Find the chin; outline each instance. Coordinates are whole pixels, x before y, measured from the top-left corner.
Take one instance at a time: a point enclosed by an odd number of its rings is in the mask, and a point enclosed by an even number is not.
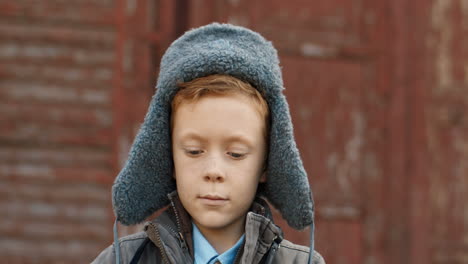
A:
[[[231,218],[232,217],[227,218],[226,215],[222,215],[220,214],[216,215],[210,214],[206,214],[200,217],[193,217],[197,224],[210,229],[222,229],[231,225],[235,223],[237,219]]]

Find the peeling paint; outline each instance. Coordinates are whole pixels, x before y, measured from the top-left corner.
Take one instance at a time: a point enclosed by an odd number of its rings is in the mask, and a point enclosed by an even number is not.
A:
[[[352,116],[353,122],[353,128],[354,132],[353,137],[348,143],[346,147],[346,155],[349,160],[353,162],[357,162],[360,160],[360,156],[361,150],[363,143],[363,139],[362,139],[364,132],[364,118],[362,114],[358,112],[354,112]]]
[[[451,20],[450,12],[453,0],[435,0],[432,9],[432,14],[431,14],[433,30],[439,34],[438,42],[435,46],[435,50],[436,54],[435,58],[436,76],[437,85],[436,89],[444,90],[452,86],[453,80],[453,63],[450,55],[450,51],[453,39],[452,25]]]
[[[466,230],[468,230],[468,222],[466,218],[466,214],[462,216],[461,212],[468,212],[468,203],[465,202],[468,200],[468,194],[467,190],[468,182],[468,138],[462,129],[461,131],[454,134],[453,145],[453,149],[457,152],[458,156],[458,161],[456,165],[454,178],[452,182],[453,188],[454,203],[452,206],[453,219],[457,220],[458,219],[462,222]]]
[[[433,59],[435,83],[430,86],[433,91],[429,91],[428,111],[426,117],[429,160],[427,171],[430,184],[429,194],[430,204],[434,222],[441,223],[430,227],[434,239],[438,241],[449,241],[458,246],[464,243],[468,235],[464,230],[468,230],[468,194],[467,190],[468,182],[468,141],[466,109],[468,105],[468,97],[466,97],[466,89],[468,85],[468,61],[466,57],[466,53],[468,26],[468,0],[435,0],[432,9],[431,17],[432,27],[432,33],[429,39],[431,53],[430,59]],[[466,263],[466,256],[450,249],[441,248],[434,255],[436,260],[442,262]]]
[[[53,178],[51,166],[40,164],[33,164],[35,165],[28,164],[24,164],[4,165],[0,164],[0,176],[5,176],[5,177],[10,175],[21,176],[32,178],[46,178],[51,179]]]
[[[352,113],[352,135],[345,146],[344,154],[342,160],[339,153],[331,153],[327,160],[327,164],[329,171],[333,171],[340,189],[348,191],[352,188],[352,182],[358,178],[360,174],[360,165],[358,164],[361,160],[361,155],[363,143],[363,138],[365,126],[364,118],[362,113],[356,111]]]
[[[332,219],[340,218],[349,219],[355,219],[359,216],[361,212],[360,212],[359,208],[348,206],[344,206],[342,207],[325,207],[321,208],[320,212],[320,216],[325,218]]]
[[[241,26],[248,26],[249,24],[249,18],[247,16],[243,15],[230,15],[227,20],[228,23]]]
[[[332,57],[337,55],[337,51],[335,48],[327,47],[318,44],[312,43],[303,43],[300,48],[301,52],[301,54],[307,57]]]
[[[370,256],[366,256],[364,262],[364,264],[375,264],[379,263],[377,259],[378,258],[372,255],[368,255]]]
[[[228,0],[229,4],[231,4],[233,6],[238,6],[239,5],[239,1],[241,0]]]
[[[126,15],[130,17],[130,16],[134,15],[135,11],[137,7],[137,5],[136,0],[127,0],[126,3]]]
[[[382,172],[378,164],[376,156],[374,153],[365,153],[363,156],[363,168],[365,171],[366,179],[373,181],[379,180],[381,178]]]
[[[463,25],[467,30],[468,28],[468,0],[460,0],[460,4],[462,13],[462,21]]]

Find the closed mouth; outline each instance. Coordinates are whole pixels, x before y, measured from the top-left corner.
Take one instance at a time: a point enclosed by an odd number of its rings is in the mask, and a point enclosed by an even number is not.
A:
[[[203,204],[210,207],[215,207],[222,206],[228,203],[229,199],[226,197],[225,197],[218,195],[204,195],[198,197],[202,203]]]
[[[203,195],[198,197],[202,199],[213,200],[218,200],[222,201],[223,200],[227,200],[229,199],[223,196],[217,195]]]

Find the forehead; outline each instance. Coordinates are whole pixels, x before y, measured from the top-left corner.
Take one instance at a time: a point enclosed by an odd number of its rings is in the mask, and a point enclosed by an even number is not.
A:
[[[195,101],[185,102],[179,105],[177,110],[173,114],[173,135],[180,137],[190,135],[197,135],[202,138],[219,137],[234,137],[255,139],[258,135],[262,135],[264,127],[264,121],[255,104],[248,97],[241,94],[231,94],[229,95],[213,95],[205,96]]]

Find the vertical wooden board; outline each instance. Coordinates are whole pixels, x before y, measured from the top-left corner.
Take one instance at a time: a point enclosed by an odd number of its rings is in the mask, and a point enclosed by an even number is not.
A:
[[[428,47],[427,69],[430,74],[428,79],[431,84],[426,90],[425,100],[426,108],[425,116],[427,141],[427,159],[428,194],[426,198],[429,205],[431,217],[429,228],[430,240],[427,244],[431,259],[435,263],[468,263],[468,129],[468,39],[467,35],[468,31],[468,4],[464,1],[435,1],[430,1],[430,19],[427,23],[430,30],[427,35]]]
[[[358,63],[316,60],[285,55],[281,56],[286,90],[285,91],[290,107],[298,146],[305,166],[308,173],[317,206],[316,211],[318,232],[329,232],[321,230],[324,226],[333,225],[341,221],[351,221],[360,226],[362,211],[361,169],[367,117],[362,104],[362,66]],[[325,256],[338,260],[334,255],[346,256],[341,260],[361,258],[352,255],[359,251],[349,250],[345,247],[337,246],[334,250],[329,249],[339,244],[340,236],[346,237],[353,241],[353,246],[361,246],[361,229],[353,229],[343,228],[341,235],[330,233],[328,240],[320,235],[317,239],[317,250],[326,250]],[[304,232],[298,232],[287,227],[285,222],[277,218],[277,222],[281,223],[287,235],[294,242],[307,245],[308,234]]]
[[[366,132],[365,142],[363,146],[361,174],[362,180],[361,184],[362,213],[363,263],[387,263],[388,259],[388,243],[387,236],[390,223],[388,205],[392,200],[388,186],[388,178],[389,172],[388,167],[389,153],[388,118],[387,113],[389,102],[389,94],[386,89],[387,83],[385,71],[377,69],[385,69],[385,60],[381,58],[380,59],[368,61],[363,68],[362,83],[363,95],[362,100],[363,110],[366,114]],[[400,217],[400,213],[395,213],[395,217]]]
[[[363,239],[362,237],[363,233],[361,220],[341,221],[320,221],[319,218],[318,227],[319,227],[316,236],[316,240],[321,243],[317,243],[318,248],[317,250],[322,254],[326,262],[326,263],[341,264],[354,264],[365,263],[363,257],[365,253],[363,250]]]
[[[297,142],[307,171],[316,196],[321,205],[330,204],[341,207],[352,206],[356,211],[360,203],[360,183],[362,146],[365,138],[366,117],[361,104],[361,64],[335,61],[326,61],[306,59],[295,57],[282,56],[282,63],[284,71],[285,91],[290,106]]]
[[[366,213],[364,217],[365,263],[429,263],[428,252],[424,245],[429,237],[427,228],[428,218],[425,198],[427,191],[424,183],[425,175],[421,169],[424,150],[423,122],[421,118],[423,111],[420,91],[423,87],[425,72],[423,35],[424,25],[427,17],[424,12],[425,1],[365,1],[365,31],[368,35],[370,50],[377,52],[372,54],[370,66],[366,71],[367,80],[365,102],[369,120],[368,140],[365,149],[365,156],[363,198],[365,202]],[[411,252],[415,252],[418,247],[419,259],[411,259]]]

